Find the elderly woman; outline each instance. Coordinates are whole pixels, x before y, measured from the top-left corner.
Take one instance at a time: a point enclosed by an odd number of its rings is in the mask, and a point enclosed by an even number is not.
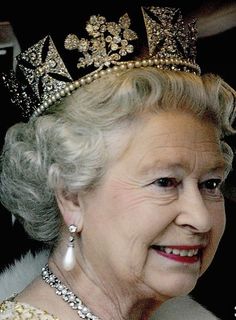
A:
[[[36,318],[59,319],[149,319],[164,302],[171,298],[186,295],[195,287],[198,279],[207,269],[211,263],[224,230],[225,222],[224,202],[221,187],[231,167],[232,151],[224,141],[225,135],[235,133],[233,129],[235,92],[219,77],[212,75],[199,75],[199,69],[193,60],[181,56],[176,47],[171,56],[166,42],[160,51],[160,56],[152,46],[158,34],[153,25],[156,16],[156,27],[160,19],[173,19],[179,11],[172,9],[151,7],[142,9],[149,45],[148,59],[141,55],[123,62],[122,54],[132,52],[132,46],[126,43],[140,37],[131,29],[128,15],[123,15],[118,24],[107,22],[103,16],[92,16],[85,30],[94,37],[90,43],[71,34],[65,41],[65,49],[77,49],[86,56],[78,62],[78,67],[89,68],[91,58],[98,70],[64,86],[62,79],[69,79],[51,39],[47,37],[21,55],[18,62],[29,83],[37,92],[43,102],[36,108],[31,108],[32,101],[25,100],[30,121],[14,125],[7,133],[2,156],[1,179],[1,200],[8,210],[20,219],[30,236],[49,245],[50,251],[49,259],[40,276],[22,291],[2,303],[0,319],[13,319],[18,315],[23,320],[28,312]],[[114,51],[120,43],[115,32],[123,28],[125,32],[119,55],[106,55],[96,46],[92,47],[98,39],[109,42],[109,48]],[[41,48],[49,49],[48,56],[40,66],[36,64]],[[105,38],[104,34],[109,31],[114,38]],[[40,81],[32,80],[32,72]],[[36,68],[29,68],[30,63],[35,64]],[[55,78],[56,71],[62,78]],[[187,41],[184,36],[181,41]]]

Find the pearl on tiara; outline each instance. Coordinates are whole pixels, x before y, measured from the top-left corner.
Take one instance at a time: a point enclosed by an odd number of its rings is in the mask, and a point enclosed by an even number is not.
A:
[[[39,116],[41,114],[48,108],[52,105],[57,101],[59,101],[64,97],[71,94],[76,89],[92,82],[113,72],[125,71],[126,70],[136,68],[150,67],[154,66],[159,69],[170,69],[174,71],[180,71],[191,72],[188,70],[192,69],[195,74],[200,74],[200,67],[190,62],[185,61],[177,59],[170,61],[166,60],[148,59],[149,60],[144,59],[139,61],[134,61],[127,63],[123,63],[118,66],[114,66],[113,68],[109,68],[105,70],[101,70],[104,72],[97,72],[90,76],[86,76],[68,85],[65,89],[58,92],[47,100],[34,111],[31,117],[32,119]],[[167,63],[170,67],[166,68]]]

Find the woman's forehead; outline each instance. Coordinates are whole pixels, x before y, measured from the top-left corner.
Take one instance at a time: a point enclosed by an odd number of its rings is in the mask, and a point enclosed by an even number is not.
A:
[[[130,147],[142,149],[151,150],[166,148],[187,148],[191,149],[193,147],[203,151],[209,151],[220,147],[219,133],[216,127],[209,122],[203,121],[193,115],[187,113],[167,112],[163,112],[159,114],[148,116],[138,123],[134,132],[130,146]]]
[[[140,170],[147,170],[144,168],[166,164],[170,167],[192,167],[195,162],[211,169],[226,166],[221,149],[218,133],[214,126],[188,115],[182,114],[178,115],[174,113],[163,114],[157,115],[140,123],[132,138],[128,148],[126,148],[122,158],[126,159],[140,168]]]

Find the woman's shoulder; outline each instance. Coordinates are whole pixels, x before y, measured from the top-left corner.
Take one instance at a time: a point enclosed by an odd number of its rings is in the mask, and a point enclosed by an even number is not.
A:
[[[49,252],[48,250],[42,250],[35,255],[31,253],[31,251],[28,252],[19,259],[14,261],[14,263],[5,269],[0,275],[0,302],[6,299],[11,296],[15,293],[19,293],[34,279],[40,274],[42,266],[46,263],[48,258]]]
[[[28,304],[18,302],[11,299],[8,299],[3,301],[0,305],[0,320],[24,320],[28,319],[43,320],[59,320],[58,318],[50,314],[43,310],[38,309]]]
[[[211,320],[218,319],[212,314],[200,305],[195,303],[192,299],[187,297],[184,299],[177,299],[177,301],[172,301],[172,305],[167,303],[164,308],[162,306],[159,311],[153,315],[153,317],[149,320],[159,320],[157,319],[168,320],[174,319],[176,320],[180,319],[203,320]],[[3,301],[0,305],[0,320],[26,320],[30,319],[39,320],[59,320],[57,317],[45,311],[34,307],[28,304],[15,301],[12,297],[8,299]],[[187,305],[190,308],[186,308]]]

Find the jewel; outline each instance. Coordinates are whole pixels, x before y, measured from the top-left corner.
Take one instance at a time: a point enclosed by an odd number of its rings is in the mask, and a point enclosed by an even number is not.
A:
[[[58,102],[82,85],[86,85],[99,78],[105,76],[118,69],[123,70],[140,67],[153,65],[158,68],[176,71],[189,72],[200,75],[201,71],[196,62],[196,47],[197,31],[195,27],[195,20],[189,23],[185,23],[180,10],[175,8],[149,6],[151,7],[141,7],[143,19],[143,30],[147,36],[147,43],[137,43],[142,40],[137,32],[131,29],[131,20],[127,12],[120,17],[118,22],[107,21],[105,17],[98,15],[91,16],[85,27],[89,38],[79,38],[74,34],[69,34],[64,41],[65,50],[76,50],[79,56],[76,63],[79,73],[77,79],[73,80],[57,50],[51,37],[47,36],[21,54],[17,56],[17,67],[18,73],[2,74],[3,85],[9,90],[11,101],[22,109],[23,116],[29,119],[37,117],[47,111],[51,105]],[[139,55],[139,49],[140,45],[145,47],[143,61]],[[135,60],[129,55],[135,53]],[[152,64],[142,62],[151,60]]]
[[[79,316],[81,318],[89,320],[101,320],[100,318],[93,314],[89,308],[85,305],[83,303],[78,296],[77,296],[58,279],[52,272],[49,268],[48,264],[46,264],[42,269],[41,275],[43,280],[51,287],[55,289],[57,295],[61,297]]]
[[[66,253],[63,260],[63,268],[67,271],[68,271],[72,270],[75,266],[76,260],[75,262],[74,248],[72,246],[68,246]]]

